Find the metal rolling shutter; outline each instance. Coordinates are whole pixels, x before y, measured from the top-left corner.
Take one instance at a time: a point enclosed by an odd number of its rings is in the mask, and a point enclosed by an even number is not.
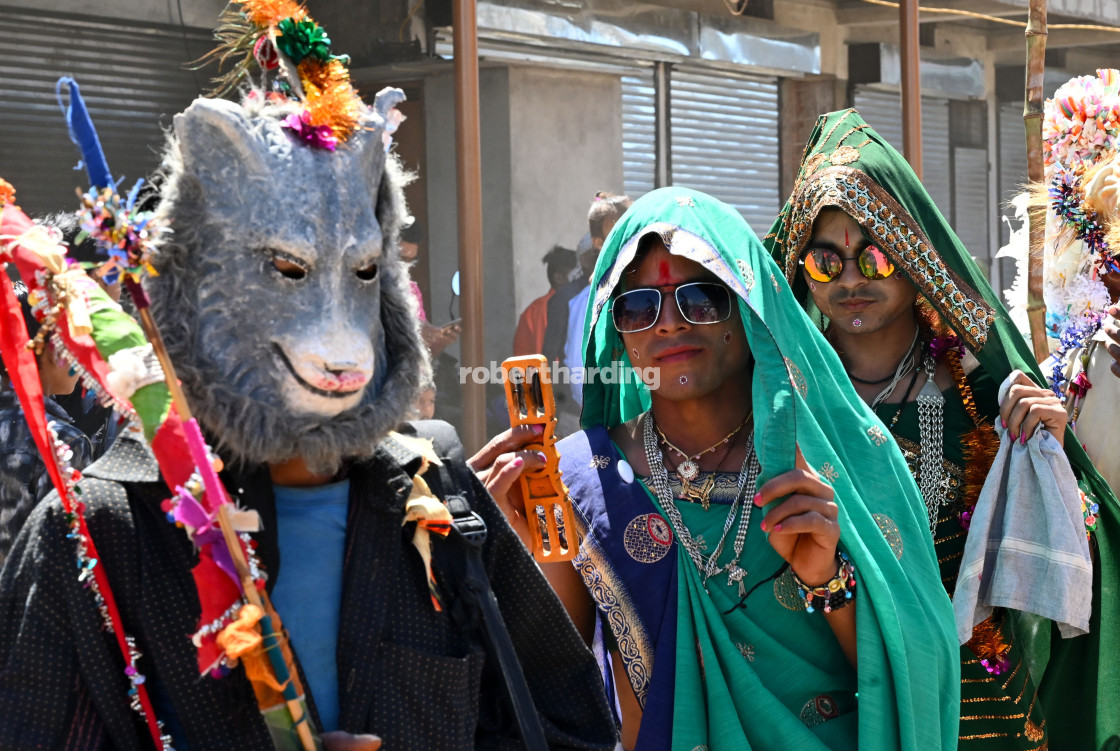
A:
[[[734,77],[721,73],[674,69],[670,82],[670,126],[672,184],[705,191],[737,208],[760,237],[767,233],[780,208],[779,181],[779,127],[777,78]]]
[[[922,97],[922,144],[923,184],[944,216],[951,217],[949,124],[949,105],[946,99]],[[903,137],[901,117],[901,94],[862,87],[857,87],[854,97],[854,105],[869,124],[899,152],[903,152]]]
[[[970,254],[976,258],[981,268],[987,272],[990,265],[989,233],[988,154],[986,149],[958,147],[954,149],[955,188],[954,195],[954,223],[956,233]]]
[[[84,171],[74,171],[80,156],[67,135],[65,121],[55,98],[55,81],[66,74],[77,80],[98,132],[114,177],[125,179],[122,190],[156,168],[171,116],[185,108],[209,82],[209,72],[184,70],[183,62],[197,58],[212,46],[209,32],[161,25],[138,24],[3,8],[0,12],[0,25],[5,35],[5,51],[0,68],[0,174],[16,187],[19,204],[32,215],[76,208],[75,187],[89,187]]]
[[[1022,191],[1027,180],[1027,162],[1025,132],[1023,117],[1023,104],[1019,102],[1000,104],[998,112],[999,143],[998,147],[999,161],[998,173],[999,177],[999,194],[1000,198],[999,215],[1013,218],[1015,210],[1007,204],[1017,194]],[[1010,238],[1010,230],[1006,222],[1001,221],[1000,239],[1002,244],[1006,244]]]
[[[622,94],[623,176],[624,193],[634,199],[654,189],[656,177],[656,98],[652,71],[648,70],[621,76]]]

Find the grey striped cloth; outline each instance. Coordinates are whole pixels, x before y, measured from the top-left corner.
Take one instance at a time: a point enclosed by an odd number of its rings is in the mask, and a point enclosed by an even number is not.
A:
[[[953,600],[958,638],[963,645],[972,637],[974,627],[990,615],[994,608],[1001,607],[1038,615],[1056,622],[1064,639],[1088,633],[1091,608],[1093,572],[1078,484],[1061,445],[1046,429],[1037,429],[1024,446],[1006,436],[1006,430],[997,422],[996,429],[1001,439],[1000,448],[974,510]],[[1015,370],[1000,387],[999,402],[1004,402]]]

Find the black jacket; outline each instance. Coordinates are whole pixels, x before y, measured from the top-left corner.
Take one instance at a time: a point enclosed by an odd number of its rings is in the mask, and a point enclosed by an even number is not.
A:
[[[504,685],[478,636],[454,625],[448,613],[433,610],[421,560],[400,520],[420,457],[387,440],[369,461],[350,467],[351,490],[338,651],[340,730],[381,735],[385,751],[520,747],[519,735]],[[151,745],[144,725],[128,705],[124,664],[111,635],[102,632],[92,594],[78,583],[75,552],[59,500],[52,496],[33,512],[0,577],[0,749],[148,749]],[[142,655],[138,668],[166,692],[191,751],[272,748],[242,668],[221,679],[199,676],[191,635],[200,610],[190,571],[197,557],[185,535],[165,518],[159,503],[169,496],[149,448],[123,435],[103,458],[88,468],[81,486],[89,527],[128,630]],[[490,529],[482,556],[552,749],[611,749],[616,733],[597,666],[545,579],[477,478],[459,465],[459,489]],[[245,506],[259,510],[264,524],[258,551],[273,581],[283,574],[276,547],[273,499],[266,468],[224,476],[227,489]]]

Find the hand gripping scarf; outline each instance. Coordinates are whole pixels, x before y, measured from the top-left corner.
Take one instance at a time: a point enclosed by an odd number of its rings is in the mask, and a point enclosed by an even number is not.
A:
[[[855,393],[836,354],[796,303],[780,272],[741,216],[732,208],[704,194],[680,188],[666,188],[647,194],[630,208],[611,232],[596,267],[585,325],[585,363],[600,369],[631,365],[609,313],[609,301],[644,236],[655,232],[671,252],[696,262],[717,275],[737,295],[746,336],[756,364],[753,379],[756,448],[762,471],[759,483],[794,468],[797,445],[809,464],[834,487],[840,509],[841,545],[850,555],[858,571],[858,722],[860,747],[878,749],[955,748],[958,722],[959,666],[950,605],[940,581],[923,503],[902,456],[888,436],[886,428]],[[804,724],[766,691],[783,679],[781,671],[766,672],[743,659],[735,645],[711,637],[725,632],[719,612],[701,589],[681,585],[678,612],[677,665],[673,724],[674,748],[685,738],[707,738],[707,748],[789,748],[783,740],[804,738]],[[649,390],[640,380],[608,385],[597,379],[584,386],[583,426],[615,426],[649,409]],[[715,696],[708,687],[718,666],[728,666],[728,696]],[[696,571],[680,545],[679,581]],[[838,645],[797,645],[809,658],[816,649],[839,649]],[[897,531],[893,549],[883,530]],[[701,644],[703,665],[697,668],[696,647]],[[739,671],[750,679],[737,682],[732,674]]]
[[[813,308],[806,284],[798,270],[798,259],[812,233],[813,223],[821,208],[838,207],[856,219],[974,355],[995,384],[1001,383],[1015,368],[1024,371],[1040,385],[1047,382],[1001,301],[902,156],[864,122],[854,108],[821,116],[809,140],[793,191],[766,239],[766,247],[782,267],[785,277],[806,308]],[[1120,670],[1116,669],[1120,647],[1120,586],[1115,567],[1115,547],[1120,539],[1120,505],[1089,460],[1072,431],[1067,430],[1064,449],[1083,490],[1099,502],[1091,634],[1050,644],[1048,625],[1027,649],[1053,739],[1061,739],[1062,748],[1099,748],[1120,731]]]

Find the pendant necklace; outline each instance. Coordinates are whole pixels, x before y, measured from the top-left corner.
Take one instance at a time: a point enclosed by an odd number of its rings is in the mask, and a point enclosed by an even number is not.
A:
[[[708,592],[707,582],[711,577],[721,573],[728,573],[728,585],[737,584],[740,598],[745,596],[745,579],[747,572],[739,564],[750,522],[754,494],[760,467],[755,450],[753,433],[747,440],[747,453],[738,478],[736,495],[729,508],[728,515],[716,548],[710,556],[705,556],[702,543],[694,538],[684,523],[669,486],[668,475],[655,432],[661,433],[656,427],[652,413],[647,411],[643,428],[644,448],[655,494],[667,516],[677,538],[698,570],[702,584]],[[741,508],[742,513],[733,543],[734,558],[725,565],[719,566],[718,561],[726,543],[727,537]]]
[[[690,456],[670,442],[666,436],[659,428],[654,427],[660,439],[664,445],[683,459],[676,467],[676,473],[683,483],[690,483],[698,477],[700,472],[698,462],[700,458],[727,443],[747,424],[753,414],[752,409],[743,421],[725,437],[713,445],[694,455]]]

